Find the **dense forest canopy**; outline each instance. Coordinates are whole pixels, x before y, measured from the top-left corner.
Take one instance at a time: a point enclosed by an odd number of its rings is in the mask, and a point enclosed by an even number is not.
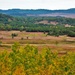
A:
[[[9,30],[7,31],[13,30],[17,30],[31,32],[47,32],[49,36],[50,35],[58,36],[61,35],[66,35],[70,36],[75,37],[75,19],[71,18],[59,17],[13,17],[8,15],[2,14],[0,14],[0,30]],[[46,22],[48,23],[43,23]]]

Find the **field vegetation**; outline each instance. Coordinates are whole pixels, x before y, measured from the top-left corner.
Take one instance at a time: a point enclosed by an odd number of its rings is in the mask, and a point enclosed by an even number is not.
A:
[[[12,50],[11,47],[12,46],[14,42],[18,42],[22,45],[24,45],[29,44],[34,45],[38,47],[38,49],[43,48],[45,46],[51,47],[53,49],[59,50],[58,51],[62,49],[63,50],[65,50],[70,51],[68,50],[73,51],[74,51],[75,47],[75,38],[73,37],[69,37],[65,35],[66,36],[58,36],[60,37],[51,36],[47,35],[47,33],[44,34],[43,32],[29,32],[21,31],[23,32],[17,31],[0,31],[0,47],[1,51],[6,49],[7,50]],[[14,36],[14,38],[12,38],[12,34],[16,34],[18,36]]]
[[[1,52],[0,55],[0,75],[74,75],[75,73],[75,63],[74,65],[75,61],[74,59],[75,57],[75,53],[70,53],[72,52],[68,53],[64,53],[66,54],[62,56],[59,56],[57,52],[52,52],[50,48],[44,48],[40,51],[36,48],[38,47],[26,45],[27,46],[20,46],[20,44],[18,43],[14,43],[12,46],[12,51],[9,53],[6,51]]]

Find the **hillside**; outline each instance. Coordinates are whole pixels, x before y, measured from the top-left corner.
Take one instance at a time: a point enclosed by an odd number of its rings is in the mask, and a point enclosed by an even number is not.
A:
[[[23,10],[25,9],[14,9],[4,10],[0,10],[0,13],[6,14],[14,16],[57,16],[70,17],[75,18],[75,8],[71,8],[73,9],[61,10],[54,10],[40,9],[35,9],[37,10],[30,9],[32,10],[28,9]]]
[[[15,18],[9,15],[1,14],[0,15],[0,23],[7,24],[15,19]]]
[[[13,17],[8,15],[2,14],[0,14],[0,32],[1,30],[6,31],[17,30],[21,31],[32,32],[45,32],[43,33],[47,32],[49,36],[50,35],[58,36],[61,35],[66,35],[70,36],[75,37],[75,19],[71,18],[59,17]]]

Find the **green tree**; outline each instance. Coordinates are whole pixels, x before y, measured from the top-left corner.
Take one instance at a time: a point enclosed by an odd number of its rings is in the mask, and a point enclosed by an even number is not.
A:
[[[17,36],[19,35],[15,33],[12,33],[12,35],[11,33],[12,39]]]

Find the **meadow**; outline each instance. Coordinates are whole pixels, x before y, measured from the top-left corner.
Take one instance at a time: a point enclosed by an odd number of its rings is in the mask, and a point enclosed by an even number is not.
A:
[[[46,34],[48,33],[38,32],[29,32],[21,31],[23,32],[17,31],[0,31],[0,51],[7,50],[7,51],[11,51],[12,50],[11,47],[14,43],[15,42],[17,42],[21,44],[21,45],[25,45],[29,44],[32,45],[37,46],[39,50],[43,48],[44,47],[48,47],[53,49],[51,50],[58,51],[75,51],[75,38],[74,37],[70,37],[66,36],[67,35],[57,37],[53,36],[50,36]],[[13,32],[14,33],[18,35],[13,38],[12,37]]]

